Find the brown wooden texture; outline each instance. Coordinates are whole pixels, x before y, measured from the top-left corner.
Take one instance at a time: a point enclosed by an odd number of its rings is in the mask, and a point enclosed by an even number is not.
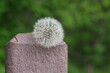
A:
[[[6,54],[6,73],[67,73],[68,57],[67,57],[68,55],[67,46],[65,42],[61,42],[60,44],[55,47],[49,48],[45,48],[36,43],[35,38],[33,38],[33,34],[29,33],[24,33],[26,34],[19,34],[14,37],[7,45]]]

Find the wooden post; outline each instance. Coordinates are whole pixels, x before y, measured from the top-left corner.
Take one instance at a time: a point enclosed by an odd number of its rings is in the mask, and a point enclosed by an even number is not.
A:
[[[67,49],[67,46],[65,42],[60,43],[60,44],[55,47],[49,48],[45,48],[36,43],[35,38],[33,38],[33,34],[29,33],[24,33],[26,34],[19,34],[14,37],[7,45],[6,54],[6,73],[67,73],[67,69],[68,68],[67,66],[68,62],[67,51],[68,53]]]

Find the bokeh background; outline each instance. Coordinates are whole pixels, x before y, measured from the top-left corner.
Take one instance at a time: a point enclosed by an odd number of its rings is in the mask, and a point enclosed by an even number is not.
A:
[[[5,73],[5,51],[7,42],[11,40],[16,34],[21,33],[25,33],[32,32],[34,23],[39,19],[45,17],[53,17],[60,21],[61,22],[65,32],[65,39],[64,39],[68,45],[69,57],[68,69],[68,73],[110,73],[110,0],[0,0],[0,73]]]

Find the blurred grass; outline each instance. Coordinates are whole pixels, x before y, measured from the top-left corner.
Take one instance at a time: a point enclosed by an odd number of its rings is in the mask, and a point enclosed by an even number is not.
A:
[[[59,20],[62,24],[65,31],[65,39],[64,39],[68,45],[69,49],[69,61],[68,72],[71,73],[110,73],[110,60],[109,55],[110,57],[110,51],[109,47],[110,43],[110,1],[108,0],[62,0],[0,0],[0,73],[5,73],[5,53],[6,43],[12,39],[17,33],[23,33],[32,32],[33,26],[37,19],[50,16],[51,17],[53,17]],[[90,70],[90,71],[87,70],[91,69]]]

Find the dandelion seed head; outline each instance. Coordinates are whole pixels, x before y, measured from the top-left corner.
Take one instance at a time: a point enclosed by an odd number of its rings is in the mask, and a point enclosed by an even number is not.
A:
[[[55,19],[53,18],[47,17],[39,20],[35,23],[33,32],[34,36],[36,39],[37,43],[45,47],[49,48],[57,45],[63,40],[64,36],[63,29],[61,23]]]

